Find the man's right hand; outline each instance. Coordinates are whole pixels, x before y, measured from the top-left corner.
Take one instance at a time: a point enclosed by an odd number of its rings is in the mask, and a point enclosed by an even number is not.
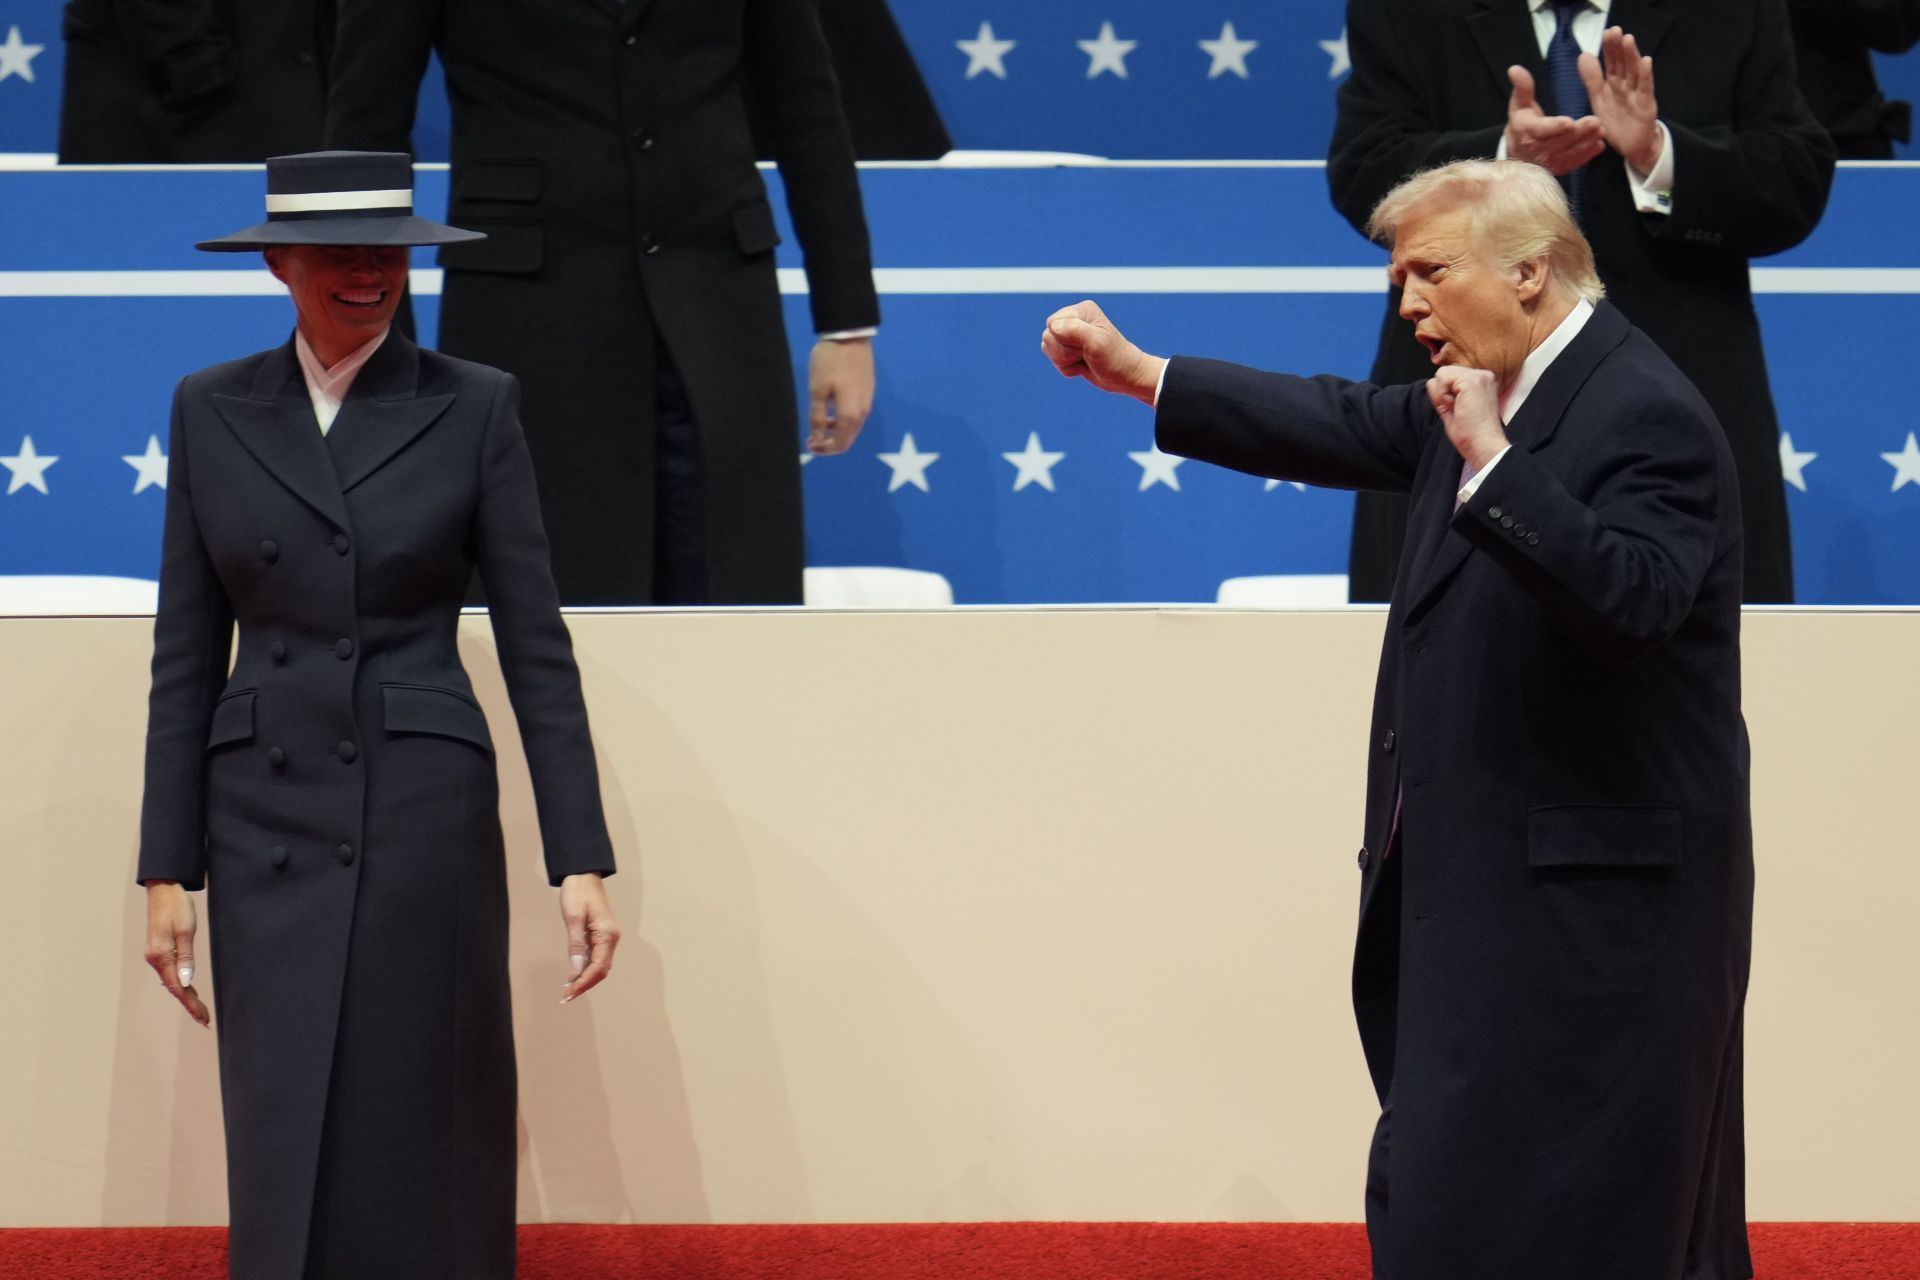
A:
[[[1054,312],[1048,319],[1040,344],[1043,352],[1064,377],[1083,377],[1102,390],[1129,395],[1152,407],[1166,359],[1147,354],[1123,337],[1094,301],[1084,301]]]
[[[1546,115],[1536,102],[1534,78],[1526,68],[1516,65],[1507,70],[1512,87],[1505,138],[1507,158],[1539,164],[1558,177],[1571,172],[1595,158],[1607,146],[1599,119],[1591,115],[1579,119]]]
[[[210,1016],[205,1005],[191,984],[194,976],[194,945],[197,928],[196,912],[192,900],[177,882],[160,880],[147,881],[147,922],[145,956],[167,990],[199,1024],[206,1028],[210,1023]]]

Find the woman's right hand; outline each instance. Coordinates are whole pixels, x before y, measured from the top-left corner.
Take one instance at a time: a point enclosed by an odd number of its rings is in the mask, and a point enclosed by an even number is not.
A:
[[[191,985],[194,974],[194,944],[197,928],[196,909],[187,892],[175,881],[151,880],[147,882],[147,930],[145,956],[168,991],[201,1026],[210,1026],[210,1016],[204,1003]]]

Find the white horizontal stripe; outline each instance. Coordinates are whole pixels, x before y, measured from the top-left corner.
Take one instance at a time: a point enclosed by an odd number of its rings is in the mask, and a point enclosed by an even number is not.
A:
[[[269,194],[265,197],[267,213],[271,214],[399,208],[411,209],[414,193],[408,189],[347,191],[291,194]]]
[[[890,296],[1191,294],[1382,294],[1387,290],[1383,267],[1251,267],[1159,268],[1052,267],[1048,268],[878,268],[874,274],[879,293]],[[0,271],[0,297],[170,297],[273,296],[285,290],[265,269],[196,269],[149,271]],[[1920,268],[1753,268],[1751,277],[1756,294],[1901,296],[1920,294]],[[411,272],[413,292],[422,296],[439,296],[444,273],[435,267]],[[796,296],[808,293],[803,270],[783,267],[778,273],[781,293]]]

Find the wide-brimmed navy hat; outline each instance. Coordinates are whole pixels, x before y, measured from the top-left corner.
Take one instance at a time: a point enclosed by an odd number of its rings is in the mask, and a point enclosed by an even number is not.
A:
[[[196,245],[197,249],[221,252],[256,251],[276,245],[420,246],[485,239],[484,233],[460,229],[414,216],[412,163],[405,153],[330,151],[267,158],[266,222]]]

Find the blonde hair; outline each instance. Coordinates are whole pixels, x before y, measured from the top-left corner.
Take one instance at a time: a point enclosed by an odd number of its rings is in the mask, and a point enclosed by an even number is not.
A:
[[[1366,229],[1369,238],[1390,248],[1402,224],[1412,215],[1456,207],[1469,209],[1473,234],[1508,267],[1536,257],[1547,259],[1552,278],[1571,288],[1579,298],[1595,304],[1605,296],[1591,247],[1573,221],[1562,186],[1545,168],[1523,161],[1464,160],[1418,173],[1389,192],[1374,209]]]

